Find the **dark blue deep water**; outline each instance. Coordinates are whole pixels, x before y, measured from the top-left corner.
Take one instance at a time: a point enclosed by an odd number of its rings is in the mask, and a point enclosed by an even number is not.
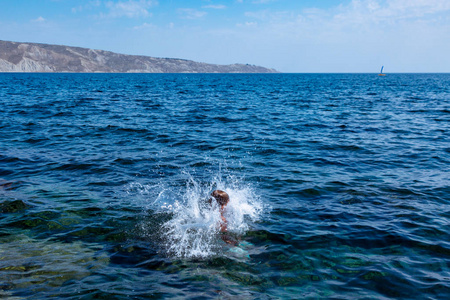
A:
[[[74,299],[299,299],[450,299],[450,74],[392,74],[382,77],[372,74],[304,74],[236,75],[214,74],[0,74],[0,297],[19,299],[67,298]],[[224,243],[218,228],[218,210],[207,203],[208,193],[217,188],[229,192],[231,200],[226,212],[229,238],[240,242],[236,248]]]

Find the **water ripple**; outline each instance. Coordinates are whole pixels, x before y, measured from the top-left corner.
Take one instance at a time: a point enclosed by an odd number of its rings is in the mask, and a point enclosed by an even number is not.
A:
[[[0,74],[0,275],[0,295],[5,297],[66,298],[212,298],[275,299],[307,298],[446,299],[450,293],[449,261],[450,251],[448,221],[450,217],[449,140],[449,74],[391,74],[383,78],[369,74],[270,74]],[[212,189],[225,189],[234,201],[227,215],[230,230],[228,238],[240,242],[236,248],[225,244],[216,226],[220,213],[205,204]]]

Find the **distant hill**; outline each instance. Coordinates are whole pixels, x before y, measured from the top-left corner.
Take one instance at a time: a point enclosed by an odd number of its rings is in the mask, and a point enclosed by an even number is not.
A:
[[[158,58],[146,56],[120,54],[112,52],[85,48],[33,43],[25,43],[5,41],[0,41],[0,72],[64,72],[87,73],[101,72],[104,73],[277,73],[276,70],[253,65],[241,64],[221,65],[202,63],[183,59],[165,58]]]

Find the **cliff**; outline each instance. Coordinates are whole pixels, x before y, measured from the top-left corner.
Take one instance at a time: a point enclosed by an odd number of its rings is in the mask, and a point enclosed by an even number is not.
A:
[[[105,73],[276,73],[276,70],[252,65],[241,64],[223,65],[219,65],[196,62],[182,59],[166,58],[158,58],[146,56],[120,54],[112,52],[85,48],[33,43],[26,43],[3,41],[0,40],[0,72],[65,72],[88,73],[100,72]]]

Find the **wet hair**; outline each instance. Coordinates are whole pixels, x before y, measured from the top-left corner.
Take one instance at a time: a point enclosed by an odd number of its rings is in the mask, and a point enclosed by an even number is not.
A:
[[[221,205],[226,205],[229,201],[229,195],[225,192],[221,190],[214,190],[211,194],[212,197]]]

